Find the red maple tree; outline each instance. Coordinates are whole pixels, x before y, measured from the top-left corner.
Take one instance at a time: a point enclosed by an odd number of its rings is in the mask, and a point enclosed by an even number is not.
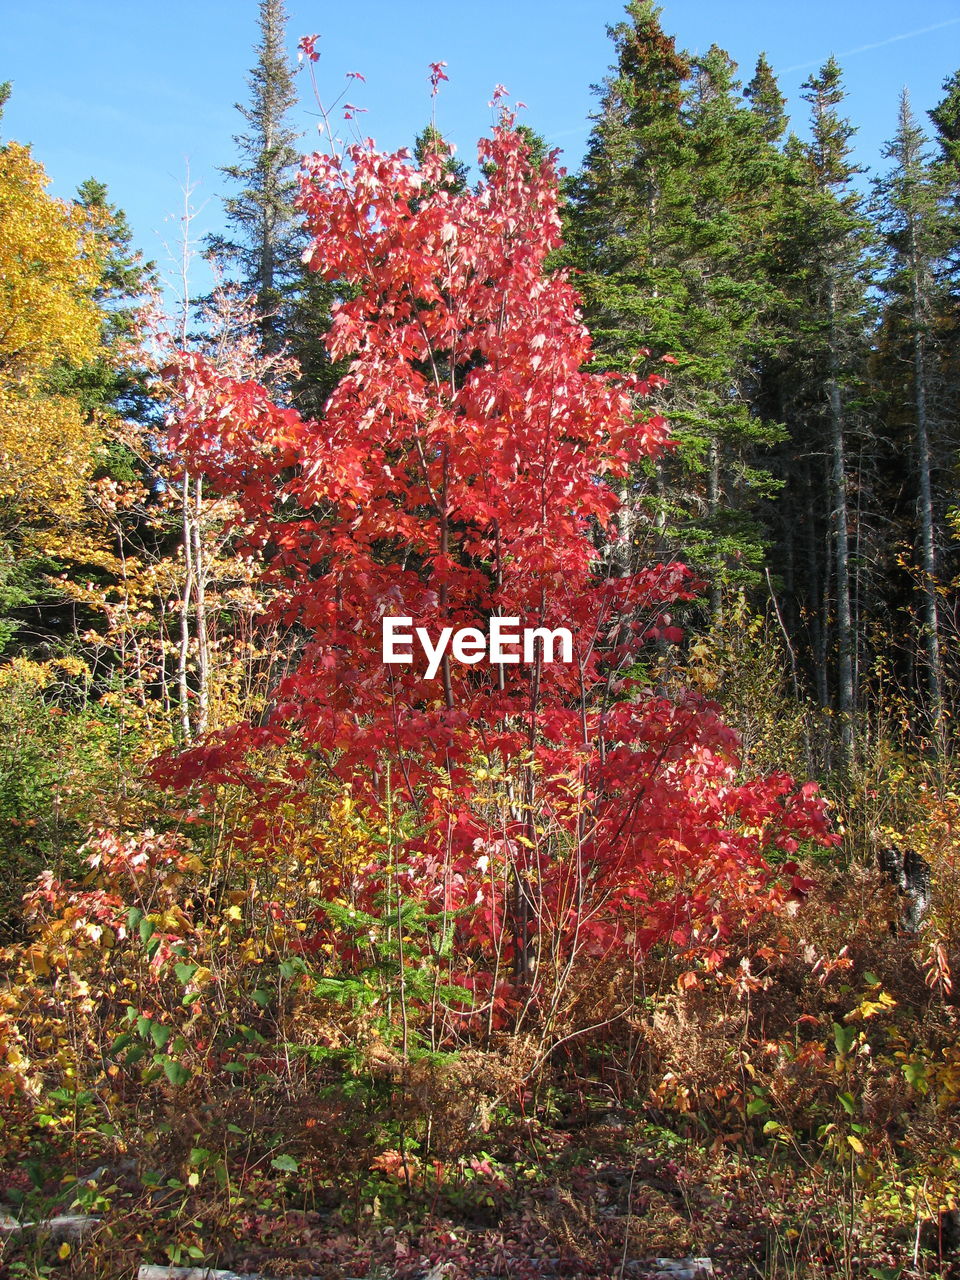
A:
[[[628,674],[652,637],[679,640],[667,610],[697,590],[685,567],[672,562],[627,575],[615,571],[618,501],[613,483],[670,445],[665,422],[642,407],[657,379],[587,372],[591,346],[570,280],[544,263],[560,240],[555,156],[537,165],[508,117],[479,148],[485,178],[474,191],[457,191],[446,176],[442,148],[416,165],[408,153],[382,154],[370,142],[306,161],[299,200],[313,233],[308,265],[352,289],[337,308],[328,340],[331,355],[351,362],[318,421],[277,406],[262,386],[226,379],[194,355],[181,362],[186,409],[174,426],[174,444],[189,464],[235,495],[276,600],[271,608],[304,636],[297,667],[277,687],[267,723],[234,727],[168,766],[172,779],[241,779],[258,790],[264,814],[281,791],[289,799],[316,768],[348,786],[374,815],[401,801],[417,819],[404,851],[405,891],[442,910],[459,909],[458,929],[476,973],[511,960],[514,980],[527,983],[538,951],[643,949],[661,938],[718,949],[732,924],[789,893],[793,864],[770,870],[770,850],[793,851],[801,838],[827,839],[824,814],[811,783],[798,790],[785,775],[737,782],[736,736],[702,697],[661,697]],[[406,666],[383,663],[382,619],[407,616],[434,639],[444,627],[486,629],[492,616],[518,618],[520,627],[568,628],[573,634],[573,662],[463,663],[445,657],[434,680],[417,654]],[[250,746],[265,741],[296,743],[284,784],[267,785],[243,764]],[[379,883],[372,867],[351,888],[358,902]],[[488,804],[491,772],[498,778],[499,806]]]

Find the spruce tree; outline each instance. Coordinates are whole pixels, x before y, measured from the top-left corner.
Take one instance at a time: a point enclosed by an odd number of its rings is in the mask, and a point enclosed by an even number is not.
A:
[[[75,203],[85,211],[87,227],[96,251],[99,280],[93,296],[101,312],[103,345],[97,359],[77,367],[61,366],[54,372],[59,391],[77,397],[88,411],[146,423],[156,414],[156,403],[148,391],[146,372],[129,358],[129,346],[135,330],[138,313],[149,290],[157,283],[155,263],[144,261],[141,253],[133,248],[133,235],[124,211],[110,201],[107,185],[91,177],[79,186]]]
[[[585,294],[595,350],[608,367],[633,368],[638,347],[660,345],[659,354],[679,348],[684,327],[681,300],[672,286],[685,223],[690,219],[689,140],[681,118],[684,86],[690,71],[689,61],[660,27],[660,9],[649,0],[630,0],[626,21],[607,29],[616,49],[617,63],[601,88],[602,100],[580,176],[569,185],[568,237],[579,272],[578,285]]]
[[[837,713],[842,762],[849,766],[853,757],[859,625],[857,610],[861,583],[854,570],[865,558],[866,522],[854,518],[862,505],[851,498],[850,442],[855,436],[858,456],[868,457],[858,413],[868,349],[870,317],[867,298],[869,229],[853,179],[859,171],[851,158],[852,125],[840,112],[845,97],[840,67],[832,57],[804,84],[804,96],[811,108],[811,140],[804,145],[792,137],[785,150],[793,173],[785,189],[780,236],[782,262],[779,286],[783,301],[783,340],[779,356],[779,384],[775,392],[791,438],[779,458],[787,488],[780,509],[782,555],[789,565],[789,576],[800,595],[798,614],[812,620],[810,655],[820,703]],[[858,500],[865,480],[858,478]]]
[[[960,177],[960,71],[957,71],[944,82],[943,88],[945,96],[938,105],[928,113],[936,129],[943,161],[953,166],[955,177]]]
[[[231,234],[208,238],[208,252],[221,266],[226,276],[255,298],[263,354],[294,357],[299,370],[287,387],[272,386],[275,393],[291,398],[304,417],[320,416],[327,396],[342,372],[329,358],[322,338],[328,329],[336,289],[303,266],[302,254],[308,240],[295,204],[300,155],[295,145],[298,138],[288,119],[297,99],[293,70],[285,46],[287,16],[283,0],[259,0],[257,59],[248,79],[250,104],[235,104],[249,128],[234,138],[241,156],[238,162],[221,170],[240,189],[223,200]]]
[[[944,204],[944,235],[943,258],[939,268],[942,285],[941,304],[938,317],[938,327],[943,353],[942,360],[945,368],[951,371],[949,391],[952,400],[954,421],[960,404],[960,70],[946,80],[943,87],[946,96],[929,114],[935,127],[939,153],[934,165],[938,182],[942,185]]]
[[[934,743],[942,749],[944,734],[944,681],[938,584],[939,570],[938,528],[944,515],[935,480],[936,455],[941,452],[949,409],[946,402],[940,323],[946,310],[942,276],[943,261],[949,242],[949,223],[944,209],[948,186],[944,169],[933,164],[928,142],[911,109],[906,90],[901,97],[897,133],[883,153],[893,162],[889,173],[875,183],[886,262],[883,290],[885,304],[878,376],[886,392],[888,434],[893,438],[897,468],[902,476],[904,453],[912,476],[908,529],[914,549],[921,615],[920,640],[926,667],[926,702],[932,723]]]
[[[765,53],[761,52],[757,61],[754,76],[743,91],[752,111],[758,116],[763,135],[768,143],[775,144],[781,140],[788,126],[788,117],[785,110],[786,99],[780,89]]]
[[[639,350],[676,359],[663,408],[681,445],[677,458],[654,469],[643,502],[658,530],[656,553],[680,554],[715,580],[722,571],[743,581],[760,559],[760,542],[751,507],[770,482],[757,461],[758,452],[777,435],[773,424],[760,421],[749,404],[760,318],[768,306],[765,249],[770,194],[776,183],[777,155],[764,136],[759,117],[741,102],[734,63],[716,46],[695,61],[679,52],[659,24],[660,10],[648,0],[636,0],[627,6],[628,20],[611,30],[618,60],[602,91],[602,103],[581,175],[569,187],[568,235],[598,359],[605,367],[636,368]],[[715,585],[711,604],[719,607],[719,590]]]
[[[285,47],[286,15],[283,0],[260,0],[257,60],[249,75],[250,104],[234,104],[249,127],[234,139],[240,154],[239,161],[220,170],[240,189],[223,199],[230,235],[209,237],[208,250],[237,282],[255,297],[264,351],[275,355],[282,347],[289,328],[290,290],[299,277],[299,257],[305,241],[294,207],[299,156],[294,145],[298,136],[289,123],[289,114],[296,101],[293,72]]]

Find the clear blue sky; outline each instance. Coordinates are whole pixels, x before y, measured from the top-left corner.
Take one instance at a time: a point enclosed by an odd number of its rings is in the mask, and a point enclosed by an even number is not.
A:
[[[242,123],[232,104],[247,97],[245,82],[256,37],[257,0],[0,0],[0,80],[11,79],[15,87],[2,124],[2,136],[30,143],[52,179],[52,192],[67,197],[90,175],[108,183],[112,199],[127,210],[139,247],[166,268],[163,240],[176,241],[187,163],[195,189],[197,235],[219,226],[222,182],[216,166],[234,160],[232,137]],[[458,4],[421,0],[415,5],[382,0],[333,5],[310,0],[287,0],[291,52],[301,34],[321,33],[316,74],[328,102],[341,92],[346,71],[361,71],[367,82],[351,81],[346,99],[368,109],[358,119],[362,130],[386,148],[409,145],[431,116],[427,63],[443,59],[450,79],[437,98],[438,125],[466,160],[473,161],[475,142],[492,121],[488,102],[498,81],[529,106],[522,118],[562,149],[568,169],[580,162],[596,100],[589,87],[603,79],[612,57],[605,25],[621,20],[619,0],[500,0]],[[768,0],[665,0],[661,22],[683,48],[703,52],[713,41],[726,48],[749,80],[757,54],[765,49],[789,98],[793,124],[803,134],[806,108],[799,98],[800,84],[832,51],[843,65],[860,164],[882,167],[881,147],[894,130],[899,90],[907,85],[919,115],[940,101],[942,81],[960,67],[960,0],[801,0],[785,5]],[[295,125],[304,130],[303,150],[316,147],[316,121],[305,73]]]

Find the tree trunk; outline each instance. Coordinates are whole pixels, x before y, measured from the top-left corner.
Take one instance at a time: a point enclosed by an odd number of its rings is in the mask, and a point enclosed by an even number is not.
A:
[[[840,721],[840,735],[842,758],[846,768],[853,762],[855,696],[853,672],[853,634],[851,610],[849,529],[844,430],[842,397],[837,375],[838,360],[836,324],[836,286],[831,282],[828,299],[830,324],[830,373],[828,389],[831,461],[831,503],[835,542],[834,550],[835,562],[838,657],[837,709]]]
[[[914,401],[916,440],[916,457],[923,602],[923,643],[926,657],[927,681],[935,751],[941,755],[944,746],[943,685],[942,659],[940,650],[937,590],[935,528],[932,492],[930,439],[926,391],[926,368],[923,326],[923,313],[915,220],[911,217],[910,230],[911,254],[913,354],[914,370]]]

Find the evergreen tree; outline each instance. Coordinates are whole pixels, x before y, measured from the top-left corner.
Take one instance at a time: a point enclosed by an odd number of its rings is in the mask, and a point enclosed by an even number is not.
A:
[[[743,92],[750,105],[751,109],[760,119],[762,133],[768,143],[775,144],[781,140],[788,126],[788,118],[785,110],[786,100],[780,89],[765,53],[760,52],[753,77]]]
[[[893,162],[889,173],[875,184],[887,266],[883,286],[885,306],[878,377],[886,391],[888,434],[898,441],[906,437],[906,448],[897,449],[894,464],[902,476],[902,454],[908,453],[912,477],[908,526],[915,551],[921,601],[921,645],[926,661],[926,698],[938,747],[944,744],[944,679],[938,596],[938,527],[944,517],[935,486],[935,464],[946,416],[938,318],[943,314],[942,262],[948,243],[948,226],[944,206],[946,187],[944,170],[932,164],[927,141],[912,111],[906,90],[901,97],[897,133],[883,153]]]
[[[83,210],[99,276],[93,296],[101,315],[102,344],[95,359],[78,366],[60,365],[53,374],[59,392],[76,396],[90,413],[116,415],[146,423],[155,413],[155,403],[147,391],[145,371],[132,363],[129,349],[145,294],[158,283],[154,262],[144,262],[142,255],[133,248],[133,235],[124,212],[109,200],[107,186],[92,177],[79,186],[75,204]]]
[[[938,330],[942,350],[941,361],[948,383],[944,393],[950,397],[948,413],[956,422],[960,404],[960,70],[944,81],[944,99],[929,114],[935,127],[939,153],[934,169],[943,192],[944,241],[939,269],[942,284],[941,303],[938,315]]]
[[[292,68],[285,49],[286,13],[283,0],[260,0],[258,56],[249,77],[250,105],[235,104],[249,128],[235,139],[241,159],[221,171],[240,189],[223,200],[232,235],[209,237],[208,248],[227,276],[255,298],[263,354],[293,356],[299,370],[286,387],[272,386],[276,394],[286,393],[304,416],[319,417],[327,397],[343,370],[330,362],[323,339],[330,322],[330,309],[338,293],[328,282],[306,269],[301,259],[308,240],[296,206],[296,172],[300,157],[295,145],[298,136],[289,123],[289,114],[297,101]],[[275,382],[265,367],[263,377]]]
[[[797,615],[811,620],[810,652],[820,705],[833,708],[839,719],[842,760],[849,765],[853,754],[859,624],[857,612],[862,584],[854,569],[865,559],[866,522],[860,518],[865,478],[858,474],[856,503],[851,499],[850,440],[860,425],[857,408],[862,396],[869,337],[867,224],[853,180],[858,171],[852,160],[850,143],[855,130],[839,110],[844,98],[840,67],[832,57],[804,85],[804,96],[811,108],[811,141],[805,145],[791,137],[785,150],[793,173],[785,189],[780,232],[782,267],[779,285],[784,302],[776,397],[791,437],[779,460],[787,488],[779,508],[780,552],[789,586],[799,594]],[[857,436],[857,457],[870,455],[861,437]]]
[[[957,71],[944,82],[943,88],[945,95],[940,104],[928,113],[936,128],[943,161],[953,166],[955,178],[960,172],[960,71]]]
[[[636,0],[626,7],[629,20],[612,29],[618,63],[603,87],[602,105],[581,175],[570,186],[569,239],[600,364],[620,369],[636,367],[639,350],[676,359],[664,409],[681,444],[678,460],[653,468],[658,552],[677,552],[715,578],[723,566],[741,579],[760,558],[760,542],[750,508],[770,480],[756,464],[757,450],[777,437],[774,426],[757,419],[749,403],[760,317],[767,307],[766,228],[779,159],[763,134],[759,116],[740,102],[734,64],[717,46],[691,62],[660,29],[659,9],[647,0]],[[716,585],[711,598],[715,610],[720,604]]]
[[[649,0],[632,0],[627,6],[628,21],[607,29],[617,53],[617,64],[602,86],[602,102],[580,176],[569,185],[568,237],[579,272],[578,284],[585,295],[595,350],[604,364],[625,370],[634,366],[638,348],[660,346],[661,354],[679,349],[684,326],[682,303],[673,284],[683,229],[690,215],[689,141],[681,116],[685,83],[690,71],[689,61],[660,28],[659,9]]]
[[[294,209],[296,189],[295,173],[299,157],[294,145],[298,136],[287,121],[296,100],[293,73],[285,48],[286,13],[283,0],[260,0],[257,60],[249,75],[250,105],[234,104],[248,125],[247,131],[234,137],[241,159],[221,170],[240,189],[223,200],[232,238],[218,235],[208,240],[209,251],[248,292],[255,296],[264,350],[275,355],[281,348],[288,330],[290,289],[300,279],[299,256],[306,240]]]
[[[438,154],[444,157],[443,166],[444,172],[450,183],[451,192],[461,194],[468,189],[468,166],[462,161],[456,159],[452,149],[434,124],[428,124],[422,132],[417,135],[414,146],[414,157],[421,167],[429,155]]]

